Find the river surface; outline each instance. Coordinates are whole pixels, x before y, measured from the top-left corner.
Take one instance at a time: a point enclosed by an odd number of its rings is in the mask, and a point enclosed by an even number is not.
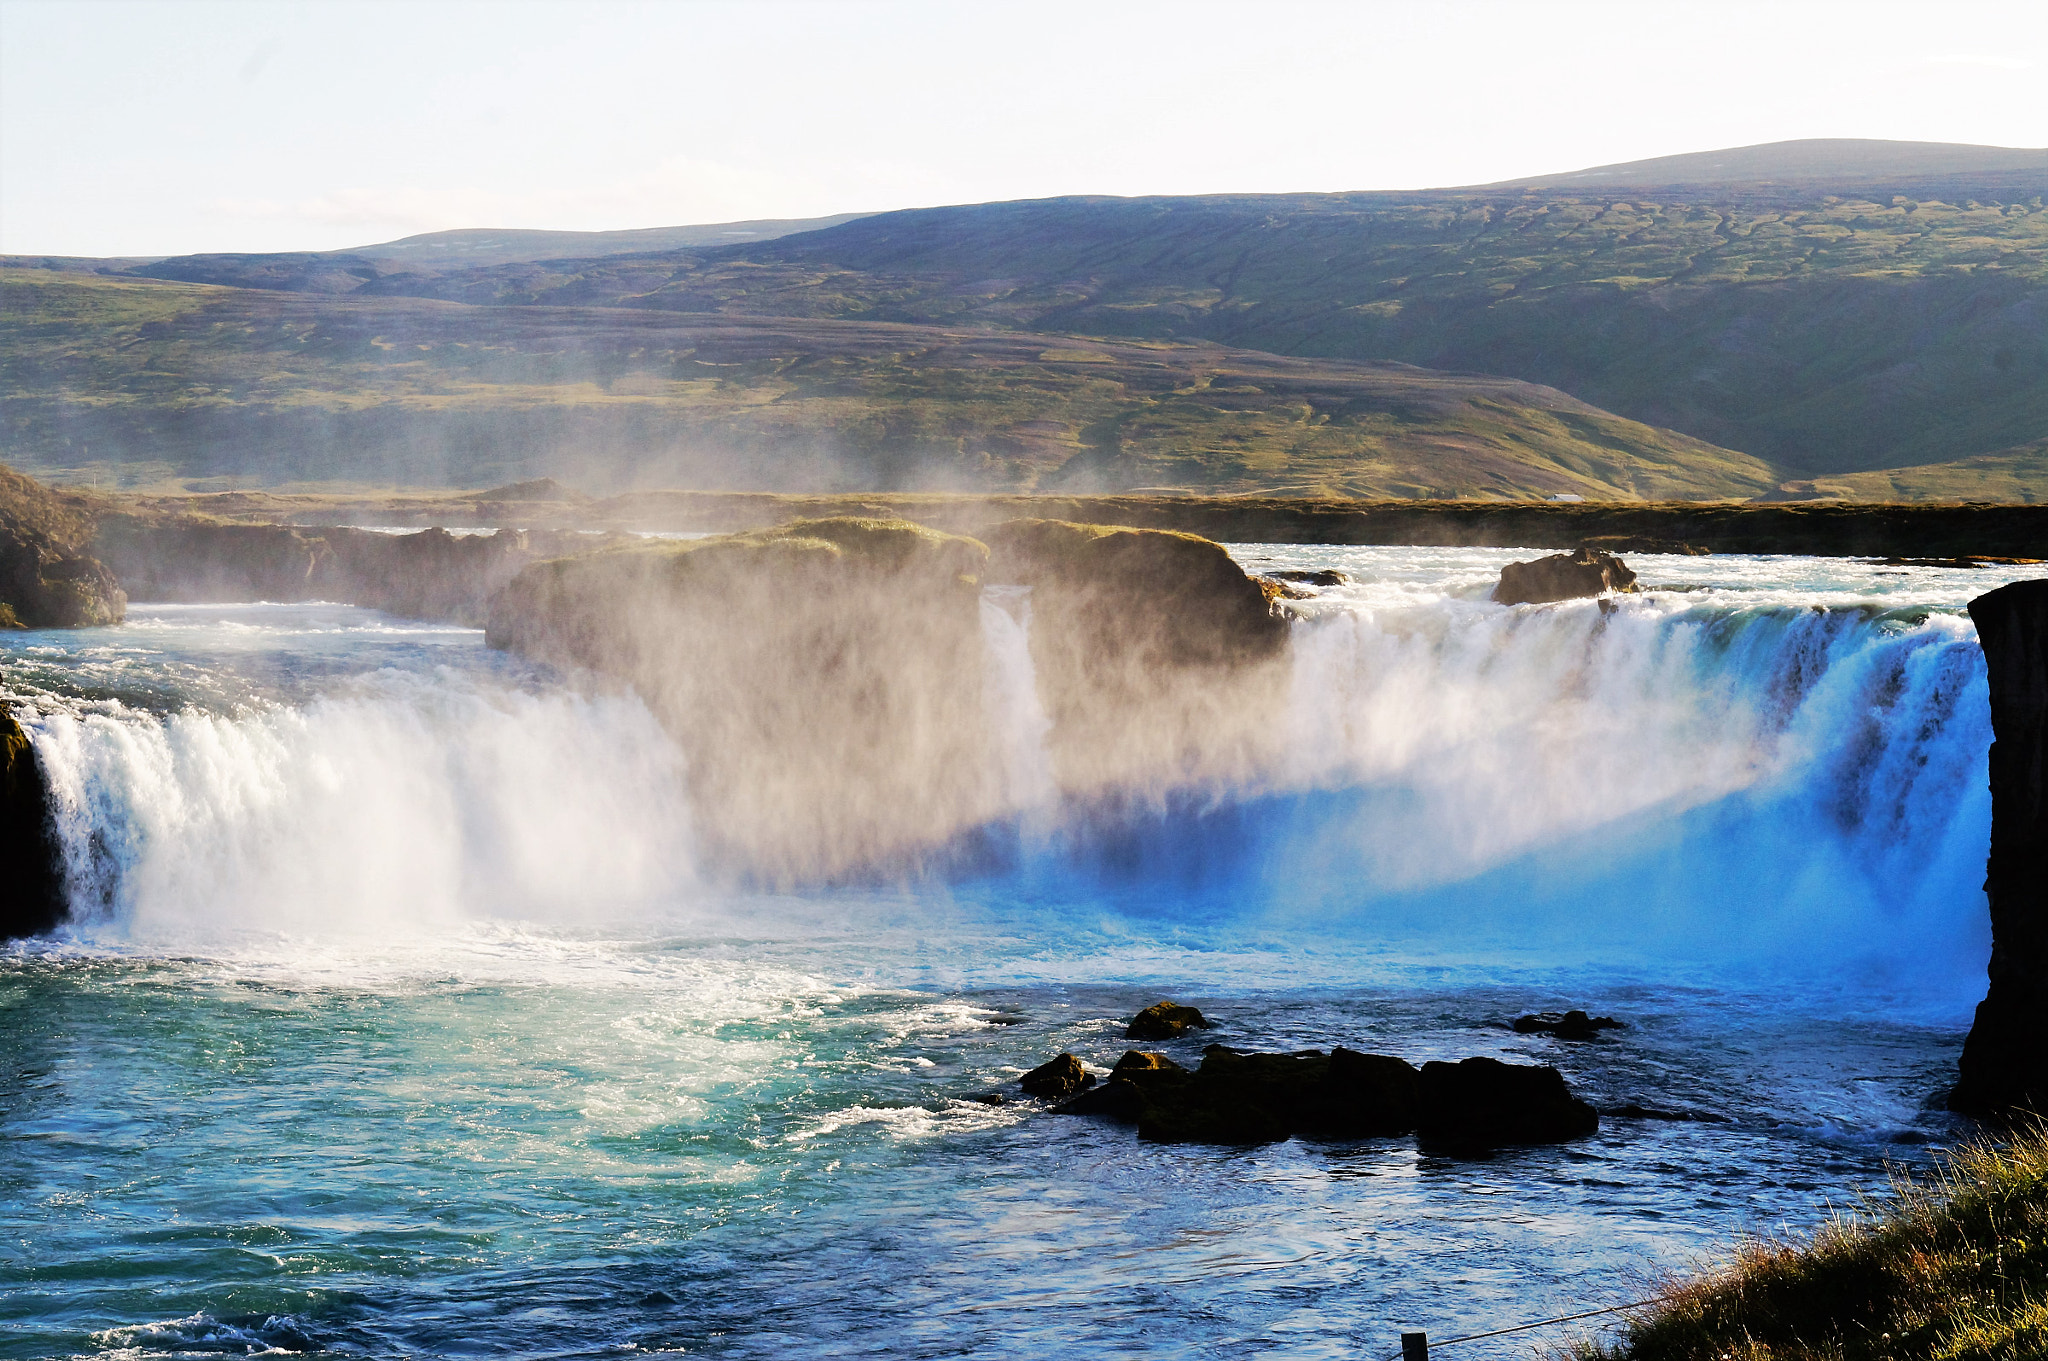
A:
[[[1636,1298],[1738,1232],[1807,1228],[1963,1133],[1937,1106],[1984,982],[1987,716],[1981,655],[1962,605],[2015,574],[1755,557],[1632,558],[1651,593],[1509,611],[1484,599],[1509,551],[1236,545],[1248,568],[1339,567],[1355,579],[1304,603],[1295,630],[1284,777],[1172,807],[1114,837],[1064,835],[1048,793],[1019,601],[987,600],[988,680],[1013,777],[1016,856],[1000,864],[892,886],[771,895],[734,889],[693,860],[687,760],[633,695],[485,650],[481,634],[332,605],[134,605],[124,626],[0,640],[5,690],[53,781],[76,918],[57,938],[0,949],[0,1356],[33,1357],[313,1353],[386,1357],[1381,1357],[1411,1328],[1441,1339]],[[1466,1161],[1421,1154],[1410,1138],[1238,1148],[1142,1145],[1126,1127],[975,1100],[1064,1048],[1106,1067],[1132,1012],[1164,997],[1203,1008],[1219,1029],[1165,1049],[1193,1065],[1204,1042],[1555,1063],[1586,1099],[1718,1117],[1678,1121],[1607,1117],[1595,1138]],[[1620,1017],[1628,1027],[1579,1046],[1505,1029],[1516,1014],[1570,1005]],[[1458,1345],[1451,1358],[1523,1357],[1555,1330]]]

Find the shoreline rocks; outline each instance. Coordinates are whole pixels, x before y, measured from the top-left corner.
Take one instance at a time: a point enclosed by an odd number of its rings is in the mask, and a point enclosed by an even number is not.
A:
[[[1635,592],[1637,576],[1618,556],[1584,545],[1575,552],[1555,554],[1527,562],[1509,563],[1502,571],[1501,578],[1490,598],[1503,605],[1550,603],[1569,599],[1595,597],[1612,592]]]
[[[1986,881],[1993,940],[1986,999],[1978,1006],[1959,1064],[1959,1080],[1949,1099],[1953,1110],[1978,1115],[2048,1114],[2048,579],[2014,583],[1974,599],[1968,607],[1984,650],[1994,739],[1989,758],[1992,822]]]

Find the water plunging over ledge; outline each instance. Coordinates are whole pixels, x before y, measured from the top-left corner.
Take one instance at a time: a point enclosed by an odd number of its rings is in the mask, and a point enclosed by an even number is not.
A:
[[[0,954],[1,1142],[0,1355],[322,1346],[365,1355],[596,1354],[634,1347],[739,1356],[1103,1353],[1348,1355],[1384,1349],[1403,1325],[1455,1333],[1622,1296],[1629,1271],[1706,1247],[1736,1225],[1806,1224],[1952,1130],[1925,1102],[1948,1078],[1984,968],[1985,719],[1981,660],[1962,604],[2006,575],[1796,559],[1634,559],[1646,582],[1687,589],[1509,612],[1483,599],[1508,551],[1246,546],[1247,567],[1339,566],[1355,579],[1302,604],[1274,760],[1237,788],[1200,780],[1108,820],[1063,808],[1030,669],[1028,592],[984,593],[985,689],[1003,816],[927,875],[795,893],[750,890],[704,860],[692,828],[689,759],[633,694],[485,651],[479,635],[336,606],[135,606],[126,627],[8,638],[5,684],[53,780],[78,920],[60,936]],[[1126,1130],[971,1101],[1063,1047],[1103,1063],[1122,1051],[1120,1019],[1166,994],[1220,1017],[1222,1042],[1266,1049],[1338,1042],[1418,1060],[1481,1053],[1558,1064],[1589,1100],[1716,1113],[1728,1123],[1608,1121],[1596,1139],[1465,1163],[1421,1155],[1407,1139],[1238,1149],[1137,1146]],[[1493,1024],[1555,1005],[1588,1005],[1631,1022],[1615,1039],[1574,1047]],[[1521,1355],[1513,1339],[1472,1345],[1473,1357]]]

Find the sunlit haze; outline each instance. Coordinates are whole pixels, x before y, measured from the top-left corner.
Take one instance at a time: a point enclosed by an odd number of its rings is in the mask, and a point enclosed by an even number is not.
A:
[[[489,226],[598,230],[1075,194],[1321,191],[1450,185],[1786,138],[1861,137],[2029,146],[2048,144],[2048,8],[2037,4],[1356,4],[701,2],[647,3],[219,3],[5,0],[0,15],[0,252],[94,255],[341,248],[436,229]]]

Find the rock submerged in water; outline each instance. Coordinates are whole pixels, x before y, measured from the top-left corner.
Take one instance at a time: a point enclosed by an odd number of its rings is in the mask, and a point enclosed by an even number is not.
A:
[[[1053,1100],[1068,1097],[1093,1085],[1096,1079],[1085,1070],[1078,1057],[1064,1052],[1053,1059],[1026,1073],[1020,1080],[1019,1086],[1026,1095]]]
[[[1457,1063],[1427,1062],[1420,1071],[1418,1136],[1425,1142],[1456,1150],[1486,1150],[1509,1145],[1561,1142],[1597,1132],[1600,1118],[1593,1106],[1572,1096],[1558,1069],[1546,1066],[1508,1064],[1491,1058],[1473,1057]]]
[[[1591,1041],[1603,1030],[1625,1028],[1624,1023],[1611,1017],[1591,1017],[1585,1011],[1575,1009],[1560,1013],[1556,1012],[1535,1013],[1517,1018],[1512,1024],[1513,1031],[1524,1034],[1545,1033],[1559,1039],[1573,1041]]]
[[[1192,1029],[1210,1029],[1214,1026],[1197,1008],[1179,1005],[1170,1001],[1161,1001],[1143,1010],[1134,1017],[1125,1031],[1125,1038],[1144,1040],[1161,1040],[1179,1038]]]
[[[1332,587],[1348,584],[1351,579],[1348,574],[1336,569],[1281,569],[1264,574],[1268,578],[1289,583],[1318,587]]]
[[[1528,562],[1508,563],[1491,598],[1504,605],[1547,603],[1569,599],[1595,597],[1611,592],[1633,592],[1636,588],[1636,574],[1614,554],[1590,547],[1582,547],[1575,552],[1555,554]]]

